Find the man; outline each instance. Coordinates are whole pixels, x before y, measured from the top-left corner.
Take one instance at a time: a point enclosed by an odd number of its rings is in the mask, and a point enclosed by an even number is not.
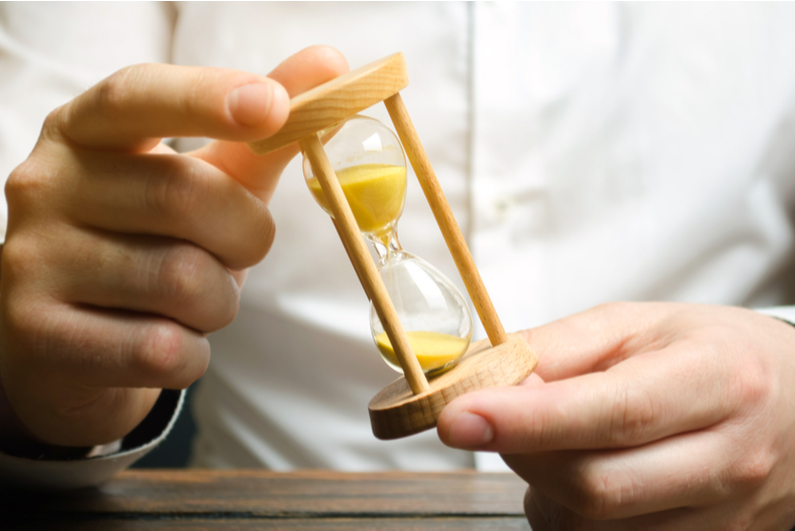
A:
[[[269,136],[286,120],[289,97],[347,71],[345,58],[329,47],[303,47],[318,40],[336,44],[356,66],[403,47],[413,80],[405,99],[507,329],[525,328],[616,298],[772,306],[786,301],[785,280],[791,270],[790,165],[785,125],[795,87],[791,16],[786,7],[381,5],[303,7],[187,5],[178,9],[145,6],[66,6],[68,16],[10,5],[4,14],[4,91],[23,102],[4,112],[23,129],[59,94],[84,71],[111,75],[48,115],[33,153],[12,172],[7,185],[9,224],[2,259],[2,351],[0,375],[6,398],[3,437],[13,447],[84,447],[105,457],[72,462],[71,484],[90,483],[122,467],[142,451],[89,448],[118,442],[152,412],[163,388],[183,388],[203,374],[209,358],[208,332],[213,332],[213,363],[197,397],[200,434],[194,460],[202,464],[288,468],[296,466],[452,468],[475,464],[470,454],[446,450],[428,434],[395,443],[378,443],[367,435],[365,401],[389,380],[357,319],[366,304],[329,224],[288,169],[272,202],[276,182],[296,148],[257,158],[240,142]],[[534,526],[601,528],[780,528],[793,524],[792,400],[795,360],[791,325],[750,310],[686,304],[629,303],[600,306],[525,332],[541,359],[537,373],[521,387],[473,392],[450,405],[439,420],[440,440],[460,449],[498,452],[530,485],[527,513]],[[452,269],[413,190],[400,230],[413,249],[443,269]],[[4,470],[53,483],[49,464],[6,455]],[[205,136],[219,140],[180,155],[160,139]],[[280,224],[279,239],[240,292],[247,270],[269,252],[274,230],[267,204]],[[264,66],[303,48],[264,77]],[[118,68],[145,60],[197,67],[152,64]],[[102,42],[113,42],[112,54],[103,54]]]

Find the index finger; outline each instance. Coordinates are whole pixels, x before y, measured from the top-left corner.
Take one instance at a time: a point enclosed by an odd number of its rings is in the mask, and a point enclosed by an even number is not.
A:
[[[83,147],[130,151],[144,151],[152,148],[163,137],[195,136],[238,141],[254,140],[272,135],[283,125],[289,114],[289,97],[284,87],[272,79],[245,72],[216,68],[179,66],[159,64],[141,64],[127,67],[110,76],[53,113],[43,134],[54,132]]]

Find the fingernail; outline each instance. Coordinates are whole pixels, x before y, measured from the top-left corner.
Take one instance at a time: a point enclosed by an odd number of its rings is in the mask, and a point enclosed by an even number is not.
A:
[[[450,427],[448,437],[450,445],[463,448],[479,447],[492,441],[494,434],[492,427],[483,417],[467,412],[463,412],[454,419]]]
[[[259,125],[266,120],[270,111],[273,100],[273,89],[270,83],[254,83],[238,87],[228,94],[227,99],[227,103],[229,111],[232,117],[239,123],[246,126],[255,126]]]

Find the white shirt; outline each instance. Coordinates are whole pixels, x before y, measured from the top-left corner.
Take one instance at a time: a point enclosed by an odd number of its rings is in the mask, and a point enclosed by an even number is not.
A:
[[[187,4],[163,7],[150,4],[6,5],[0,42],[0,171],[4,176],[30,152],[45,113],[123,65],[144,61],[229,67],[264,74],[289,55],[313,43],[337,46],[355,67],[397,51],[405,52],[411,83],[402,95],[506,329],[529,328],[610,300],[665,300],[768,307],[791,302],[787,282],[793,267],[792,215],[795,131],[795,5],[354,3]],[[329,219],[311,199],[296,160],[286,170],[270,207],[277,225],[277,237],[269,257],[251,272],[236,321],[211,337],[212,362],[196,396],[195,412],[200,432],[193,454],[197,465],[235,467],[444,470],[474,465],[471,454],[442,447],[434,432],[387,444],[372,437],[366,407],[370,398],[396,376],[377,355],[368,329],[368,304]],[[460,280],[415,179],[410,177],[406,208],[398,227],[404,248],[437,266],[460,287]],[[378,105],[365,113],[390,124],[384,108]]]

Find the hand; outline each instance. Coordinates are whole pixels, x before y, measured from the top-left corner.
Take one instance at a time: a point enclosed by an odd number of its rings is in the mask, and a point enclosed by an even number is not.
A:
[[[22,437],[53,445],[88,446],[115,441],[133,429],[148,414],[162,388],[185,388],[203,374],[210,358],[206,333],[222,328],[235,317],[246,268],[262,260],[271,244],[275,230],[267,206],[281,171],[298,150],[294,145],[258,158],[241,142],[268,137],[283,125],[289,113],[289,98],[348,70],[344,57],[331,48],[316,46],[290,57],[266,77],[230,70],[149,64],[124,68],[49,115],[32,155],[10,175],[6,189],[9,206],[9,223],[0,272],[0,379]],[[195,152],[180,156],[159,141],[162,137],[197,136],[220,139]],[[11,438],[7,422],[0,434]]]
[[[501,452],[506,463],[531,485],[524,506],[533,529],[658,530],[791,529],[795,517],[795,327],[755,312],[737,308],[658,303],[634,304],[607,304],[524,333],[530,345],[541,356],[538,370],[520,387],[482,390],[463,396],[446,407],[438,421],[438,434],[445,443],[454,447]]]

